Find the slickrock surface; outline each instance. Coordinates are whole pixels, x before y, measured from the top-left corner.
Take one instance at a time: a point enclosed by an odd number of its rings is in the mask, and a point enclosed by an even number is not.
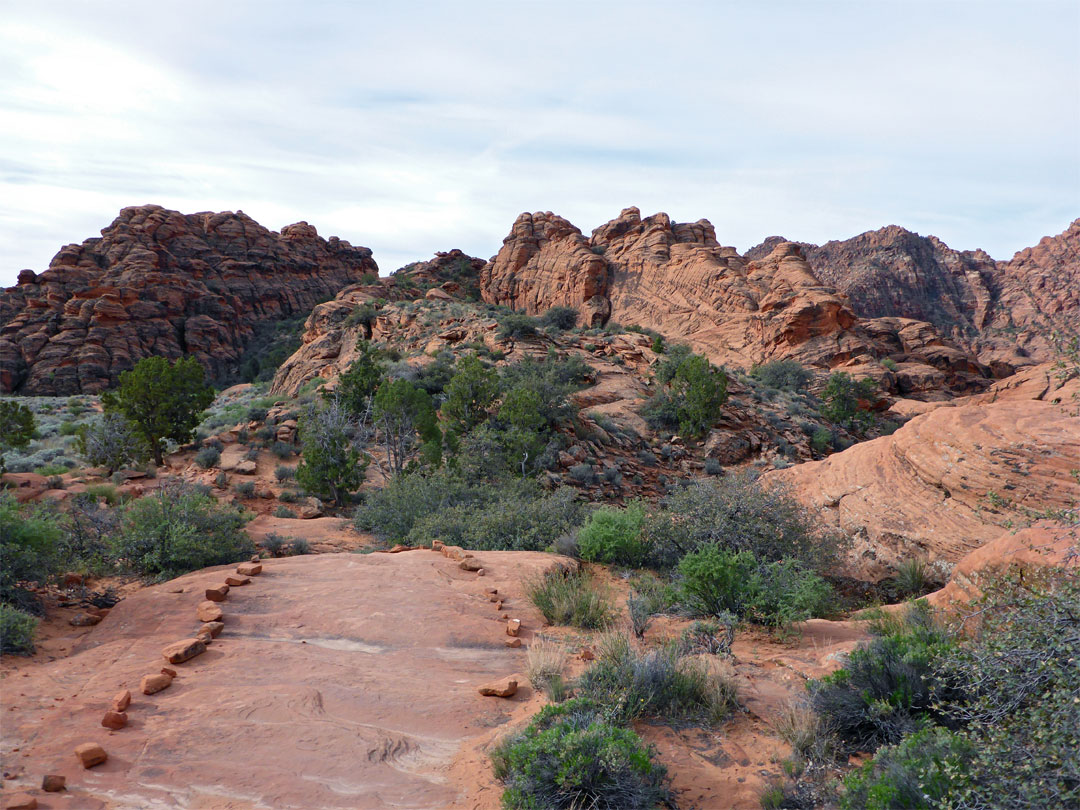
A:
[[[496,707],[477,687],[524,670],[525,651],[504,648],[505,629],[484,589],[496,586],[526,627],[539,627],[543,620],[521,595],[521,580],[559,562],[556,556],[516,552],[483,552],[488,576],[479,579],[439,553],[422,550],[401,554],[345,554],[297,557],[271,561],[253,583],[229,595],[225,630],[207,651],[177,667],[181,674],[169,689],[133,702],[127,728],[107,738],[108,761],[86,772],[71,753],[77,745],[102,734],[101,718],[118,689],[134,687],[150,667],[159,668],[163,646],[195,630],[194,604],[205,588],[219,581],[230,568],[211,569],[142,591],[120,603],[105,622],[66,660],[30,665],[3,690],[2,749],[23,767],[26,782],[11,789],[37,788],[43,772],[67,775],[68,789],[84,800],[101,799],[108,808],[191,807],[254,810],[472,807],[463,801],[479,781],[490,783],[490,771],[472,775],[472,788],[447,774],[461,747],[492,734],[533,691],[526,685]],[[179,583],[184,593],[169,593]]]
[[[369,250],[332,237],[325,241],[310,224],[300,222],[273,233],[241,212],[183,214],[153,205],[125,208],[100,237],[63,247],[43,273],[20,272],[18,285],[0,293],[0,390],[25,394],[56,395],[100,391],[116,383],[119,374],[144,357],[159,354],[173,359],[190,353],[214,376],[219,376],[234,367],[257,323],[309,311],[317,303],[378,270]]]
[[[955,563],[970,552],[999,537],[1008,525],[1024,525],[1044,511],[1071,508],[1080,498],[1080,482],[1073,476],[1080,456],[1080,419],[1076,415],[1076,402],[1067,406],[1045,401],[1015,398],[980,404],[940,408],[917,417],[891,435],[862,443],[822,460],[768,473],[764,480],[786,484],[797,498],[819,510],[826,523],[856,534],[857,570],[865,576],[882,577],[900,560],[912,556]]]
[[[934,236],[924,237],[895,225],[819,246],[802,244],[806,256],[817,277],[848,296],[854,311],[861,317],[901,316],[931,322],[940,333],[973,350],[1001,376],[1015,368],[1055,359],[1052,336],[1056,331],[1075,336],[1080,332],[1080,218],[1059,235],[1044,237],[1037,245],[1020,251],[1010,261],[996,261],[983,251],[956,251]],[[782,237],[772,237],[749,251],[747,257],[762,258],[784,241]]]

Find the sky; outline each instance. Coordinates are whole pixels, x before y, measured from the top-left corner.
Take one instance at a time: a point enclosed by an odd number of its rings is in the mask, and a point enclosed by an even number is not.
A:
[[[20,268],[42,271],[61,246],[97,235],[125,206],[154,203],[185,212],[242,210],[272,230],[305,219],[322,233],[372,248],[382,273],[455,247],[485,258],[496,253],[519,212],[554,210],[588,233],[630,205],[680,221],[711,220],[721,242],[744,251],[771,234],[819,244],[896,223],[960,249],[982,248],[998,259],[1063,230],[1080,211],[1080,0],[777,2],[618,2],[501,0],[497,2],[327,2],[0,0],[0,285],[12,285]]]

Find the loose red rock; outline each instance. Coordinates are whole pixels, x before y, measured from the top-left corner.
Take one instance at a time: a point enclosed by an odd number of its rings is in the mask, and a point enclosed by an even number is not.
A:
[[[74,753],[84,768],[87,769],[103,763],[107,760],[108,756],[102,746],[96,743],[91,742],[87,742],[76,747]]]
[[[158,673],[147,675],[142,678],[140,686],[142,692],[147,695],[151,695],[161,691],[167,688],[171,685],[173,678],[165,674]]]
[[[123,728],[127,725],[128,717],[126,712],[109,710],[105,714],[101,722],[101,726],[114,730],[118,730]]]
[[[509,638],[505,640],[505,646],[509,648],[520,648],[522,645],[522,639],[515,637],[513,638]]]
[[[521,626],[521,619],[509,619],[507,623],[506,630],[507,635],[512,636],[518,636]]]
[[[169,677],[176,678],[178,674],[176,670],[168,667],[164,667],[160,670],[161,674],[168,675]]]
[[[7,810],[36,810],[39,806],[36,798],[26,793],[17,793],[4,798],[3,807]]]
[[[132,696],[130,690],[125,690],[116,694],[113,699],[113,710],[119,712],[124,712],[130,705]]]
[[[205,598],[210,601],[217,602],[224,602],[231,587],[225,583],[205,590]]]
[[[46,792],[58,792],[66,789],[66,777],[63,775],[54,774],[44,775],[42,783],[42,790]]]
[[[251,578],[246,576],[243,577],[230,575],[225,578],[225,583],[231,587],[243,586],[251,583]]]
[[[97,624],[102,620],[102,616],[81,612],[73,616],[69,621],[70,626],[83,627],[93,626]]]
[[[492,696],[506,698],[513,696],[516,692],[518,688],[518,683],[516,679],[512,678],[504,678],[504,679],[483,685],[478,688],[479,693],[484,696]]]
[[[204,623],[221,621],[223,614],[222,610],[215,602],[209,601],[204,601],[197,606],[197,618]]]
[[[250,562],[252,563],[244,563],[237,566],[236,573],[237,573],[243,576],[256,576],[262,573],[262,567],[261,563]]]
[[[162,650],[162,654],[169,663],[178,664],[189,660],[205,652],[207,647],[202,640],[194,638],[189,638],[172,643]]]

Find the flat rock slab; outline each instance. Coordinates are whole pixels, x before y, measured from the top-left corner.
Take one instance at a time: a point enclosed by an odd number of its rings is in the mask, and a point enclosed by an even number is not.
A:
[[[20,748],[19,762],[35,781],[11,785],[12,790],[38,789],[42,773],[64,773],[89,804],[100,801],[111,810],[162,807],[310,810],[472,808],[478,800],[469,783],[451,776],[458,757],[492,735],[493,698],[480,696],[477,688],[522,670],[522,651],[504,647],[505,626],[487,600],[484,587],[496,587],[514,601],[526,626],[541,627],[543,620],[522,595],[521,582],[558,563],[561,557],[523,552],[484,552],[492,573],[482,581],[439,553],[418,551],[405,554],[326,554],[274,560],[271,577],[253,584],[229,601],[227,640],[185,663],[182,676],[164,691],[137,699],[128,728],[108,736],[108,761],[84,772],[73,752],[77,746],[102,734],[102,713],[119,690],[136,688],[142,676],[160,667],[162,648],[196,630],[195,606],[206,588],[220,582],[233,566],[207,570],[137,592],[115,606],[109,620],[86,637],[68,658],[51,662],[28,660],[15,688],[0,693],[0,749]],[[423,633],[409,631],[422,621]],[[186,593],[170,593],[180,583]]]

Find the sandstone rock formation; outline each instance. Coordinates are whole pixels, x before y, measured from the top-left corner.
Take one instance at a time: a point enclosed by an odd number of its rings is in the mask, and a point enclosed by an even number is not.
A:
[[[822,460],[767,473],[764,480],[787,485],[798,499],[819,511],[825,523],[856,535],[854,573],[875,578],[887,575],[901,560],[912,557],[955,564],[972,551],[998,538],[1009,527],[1020,527],[1044,515],[1073,508],[1080,500],[1080,483],[1075,474],[1080,456],[1080,420],[1076,415],[1076,401],[1065,405],[1041,399],[1008,398],[994,401],[939,408],[915,418],[891,435],[860,444]]]
[[[0,390],[45,396],[100,391],[116,383],[119,374],[147,355],[194,355],[214,378],[232,370],[256,324],[303,312],[378,269],[369,250],[332,237],[326,241],[305,221],[271,232],[241,212],[183,214],[153,205],[126,208],[98,237],[62,249],[42,274],[20,272],[18,285],[0,293]]]
[[[596,229],[589,239],[563,218],[550,213],[521,214],[497,256],[482,270],[480,283],[483,300],[538,314],[555,305],[576,307],[590,326],[612,321],[654,328],[668,337],[686,341],[718,363],[745,367],[772,359],[789,358],[824,368],[871,363],[885,356],[942,374],[930,381],[937,388],[949,386],[957,390],[977,390],[986,370],[964,351],[941,337],[930,324],[900,317],[861,322],[846,297],[816,277],[798,244],[782,242],[756,260],[748,261],[733,248],[720,245],[710,222],[674,223],[663,213],[642,219],[637,208],[627,208],[616,219]],[[934,374],[911,375],[911,380],[929,381]],[[925,390],[913,382],[911,390]]]
[[[1059,235],[1045,237],[1036,246],[1022,250],[1009,261],[996,261],[983,251],[956,251],[934,236],[924,237],[895,225],[839,241],[832,241],[820,246],[801,244],[817,277],[848,296],[855,313],[866,318],[901,316],[930,322],[943,335],[978,354],[980,361],[994,368],[997,376],[1005,376],[1019,367],[1055,359],[1059,340],[1080,336],[1080,218]],[[762,258],[784,241],[782,237],[771,237],[746,253],[748,257]]]

